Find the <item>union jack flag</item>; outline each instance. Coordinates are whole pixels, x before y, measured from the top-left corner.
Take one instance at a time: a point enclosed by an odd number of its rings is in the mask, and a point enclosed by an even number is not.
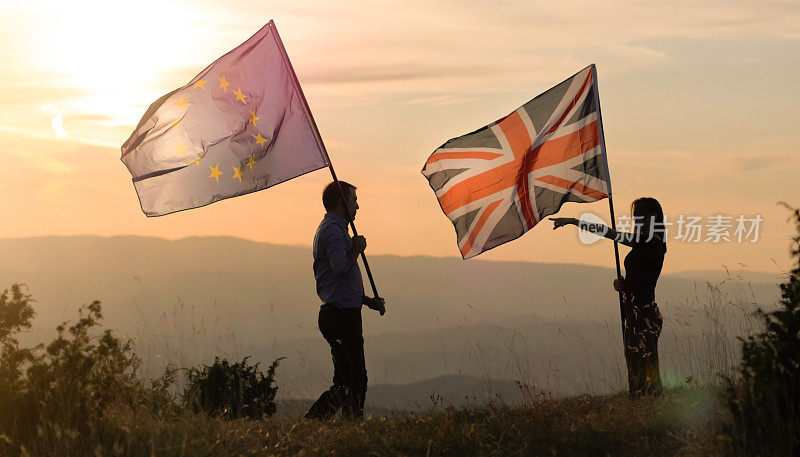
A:
[[[538,96],[507,116],[473,132],[447,141],[430,156],[422,170],[437,198],[443,211],[455,227],[458,245],[463,258],[467,259],[519,237],[544,218],[557,212],[565,202],[593,202],[607,197],[611,191],[599,106],[595,65],[590,65],[568,79]]]

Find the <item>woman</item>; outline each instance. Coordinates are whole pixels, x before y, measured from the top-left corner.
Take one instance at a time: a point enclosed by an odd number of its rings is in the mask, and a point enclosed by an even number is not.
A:
[[[666,249],[663,211],[658,201],[648,196],[636,200],[630,205],[634,223],[634,233],[624,233],[605,227],[598,230],[597,225],[579,224],[579,220],[572,218],[552,218],[555,229],[571,224],[619,242],[632,248],[624,260],[626,278],[615,279],[613,283],[614,289],[622,293],[622,302],[623,337],[628,374],[629,390],[632,397],[644,395],[657,395],[661,393],[662,387],[659,371],[657,341],[661,331],[663,321],[655,300],[655,287],[662,268]]]

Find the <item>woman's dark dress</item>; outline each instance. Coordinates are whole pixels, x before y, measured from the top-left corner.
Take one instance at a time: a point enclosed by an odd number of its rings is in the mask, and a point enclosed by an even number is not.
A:
[[[655,300],[655,287],[662,268],[667,245],[656,236],[648,242],[644,241],[635,244],[624,260],[626,273],[623,290],[623,319],[625,352],[628,374],[629,390],[632,397],[646,394],[660,394],[662,390],[659,368],[657,345],[658,338],[661,332],[663,320]]]

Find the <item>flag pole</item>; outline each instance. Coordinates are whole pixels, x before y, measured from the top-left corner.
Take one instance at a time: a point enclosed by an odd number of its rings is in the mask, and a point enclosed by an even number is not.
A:
[[[350,225],[353,232],[354,236],[358,236],[352,215],[348,207],[344,190],[336,175],[332,165],[329,160],[329,169],[333,179],[339,190],[343,205],[347,214]],[[373,291],[374,297],[379,297],[375,284],[365,253],[362,250],[361,257],[370,282],[371,287]]]
[[[592,64],[594,74],[595,96],[595,100],[597,104],[599,122],[600,126],[599,131],[601,144],[606,157],[605,170],[608,186],[608,197],[611,220],[611,228],[616,234],[615,214],[613,204],[610,173],[608,163],[606,146],[605,142],[601,108],[599,96],[599,87],[596,66]],[[613,241],[617,279],[622,279],[619,256],[618,242],[616,238]],[[624,347],[625,323],[625,318],[622,292],[618,291],[621,324],[623,340]]]
[[[311,124],[317,142],[323,154],[323,158],[327,164],[332,176],[333,180],[337,185],[342,200],[343,206],[348,216],[349,223],[354,235],[358,236],[352,215],[347,205],[345,194],[340,182],[337,177],[331,161],[308,104],[298,80],[279,35],[276,26],[271,19],[268,25],[274,30],[274,38],[283,58],[285,64],[292,78],[292,81],[300,97],[305,113]],[[379,297],[378,293],[365,253],[361,251],[361,256],[374,296]]]
[[[613,239],[616,269],[617,278],[622,279],[619,256],[619,252],[618,243],[617,239]],[[618,291],[619,299],[621,321],[623,334],[624,339],[625,322],[622,291]],[[609,203],[611,219],[611,228],[616,232],[615,215],[611,193],[609,193]]]

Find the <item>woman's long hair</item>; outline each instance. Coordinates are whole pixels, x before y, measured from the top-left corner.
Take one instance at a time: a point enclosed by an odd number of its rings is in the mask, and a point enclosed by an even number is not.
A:
[[[664,217],[662,208],[660,204],[655,198],[649,197],[642,197],[635,200],[631,203],[631,214],[635,221],[642,221],[643,226],[648,228],[648,233],[661,234],[662,239],[665,243],[666,234],[664,228]]]

